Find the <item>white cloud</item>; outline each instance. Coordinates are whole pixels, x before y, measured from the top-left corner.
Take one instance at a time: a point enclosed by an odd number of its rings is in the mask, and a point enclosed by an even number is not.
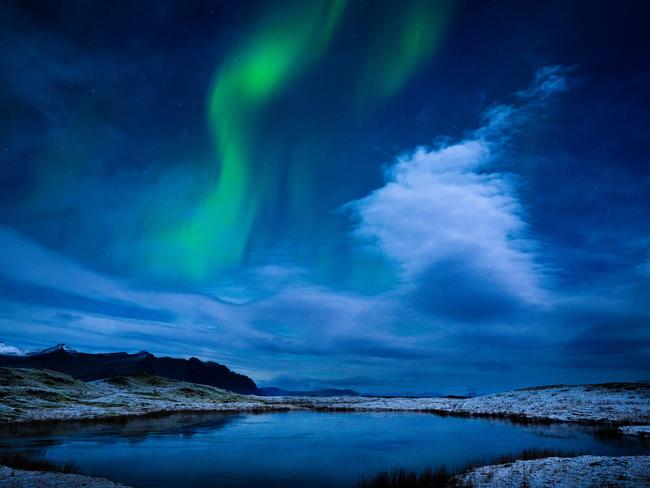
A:
[[[17,348],[6,344],[2,342],[0,342],[0,355],[23,355],[26,353],[20,349]]]
[[[531,87],[519,93],[520,105],[495,105],[485,113],[485,124],[463,141],[432,148],[419,148],[413,153],[399,158],[386,174],[386,185],[365,197],[348,204],[358,219],[355,235],[363,241],[375,246],[400,265],[406,282],[412,282],[434,265],[451,260],[462,262],[467,271],[467,281],[481,276],[514,296],[529,302],[540,302],[543,298],[543,272],[534,253],[535,243],[527,237],[527,226],[511,175],[490,169],[496,158],[501,156],[512,134],[541,100],[565,89],[567,85],[561,67],[549,67],[539,71]]]

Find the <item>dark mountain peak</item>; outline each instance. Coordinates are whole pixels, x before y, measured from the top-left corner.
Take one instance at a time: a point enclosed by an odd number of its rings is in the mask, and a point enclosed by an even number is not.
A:
[[[45,368],[65,373],[84,381],[113,377],[147,373],[167,378],[214,386],[239,393],[248,394],[259,394],[257,386],[249,377],[232,372],[226,366],[211,361],[205,362],[195,357],[189,359],[165,357],[157,357],[146,351],[131,354],[124,352],[91,354],[78,352],[61,343],[53,347],[21,356],[0,353],[0,367]]]
[[[52,347],[28,353],[28,355],[33,356],[46,354],[63,353],[76,353],[77,351],[67,346],[63,342]]]

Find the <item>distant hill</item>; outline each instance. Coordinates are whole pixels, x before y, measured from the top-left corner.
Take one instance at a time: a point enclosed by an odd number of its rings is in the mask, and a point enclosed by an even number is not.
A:
[[[44,368],[65,373],[77,379],[88,381],[117,376],[124,376],[142,373],[148,373],[166,378],[213,386],[238,393],[247,394],[260,394],[253,380],[246,376],[232,372],[225,366],[215,362],[204,362],[194,357],[187,359],[164,357],[157,357],[145,351],[133,354],[123,352],[95,354],[83,353],[67,348],[63,343],[51,348],[21,355],[0,353],[0,367],[37,368]]]
[[[344,396],[360,396],[360,393],[349,389],[327,389],[308,391],[304,391],[286,390],[274,387],[265,387],[258,389],[261,395],[269,397],[282,396],[302,396],[321,397]]]

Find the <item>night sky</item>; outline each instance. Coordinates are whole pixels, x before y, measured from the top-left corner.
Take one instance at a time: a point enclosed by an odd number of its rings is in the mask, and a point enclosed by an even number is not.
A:
[[[152,1],[116,2],[8,0],[0,4],[0,341],[25,350],[63,343],[84,351],[134,351],[217,360],[265,385],[297,389],[343,387],[369,392],[482,392],[539,384],[649,379],[650,372],[650,15],[645,1],[312,1]]]

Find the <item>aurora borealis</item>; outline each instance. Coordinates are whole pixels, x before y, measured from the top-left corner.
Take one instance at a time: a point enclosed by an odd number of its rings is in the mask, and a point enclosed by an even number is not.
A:
[[[345,1],[307,3],[297,7],[298,12],[288,10],[255,33],[246,45],[226,54],[227,58],[218,69],[208,97],[208,113],[218,155],[219,173],[212,189],[188,222],[182,222],[170,245],[182,247],[179,260],[165,260],[164,267],[173,266],[175,261],[193,276],[204,276],[216,267],[241,264],[261,202],[269,200],[278,184],[276,163],[256,168],[251,167],[247,148],[254,143],[254,127],[256,115],[273,96],[302,71],[309,60],[316,59],[328,43],[343,13]],[[163,238],[163,254],[167,254],[170,243]]]
[[[546,2],[537,6],[514,2],[312,0],[301,2],[139,2],[114,6],[72,1],[6,2],[0,7],[2,140],[0,146],[0,341],[25,349],[63,342],[92,351],[126,350],[215,359],[264,383],[287,388],[350,387],[367,391],[492,389],[548,382],[643,379],[650,369],[650,271],[650,188],[647,85],[650,77],[641,60],[647,46],[642,3]]]
[[[187,277],[210,278],[213,272],[241,265],[247,249],[264,229],[259,229],[261,212],[276,209],[284,198],[295,196],[288,204],[303,214],[289,217],[305,220],[318,217],[302,209],[300,198],[307,192],[312,192],[316,181],[300,167],[311,164],[302,156],[253,155],[252,149],[258,136],[256,125],[269,104],[324,55],[348,7],[346,0],[309,2],[296,6],[274,6],[245,41],[226,52],[216,71],[208,96],[207,107],[210,131],[214,139],[218,168],[213,187],[192,212],[189,221],[183,220],[176,228],[161,235],[154,265],[165,273],[176,271]],[[431,53],[439,39],[449,5],[415,0],[403,8],[394,6],[388,9],[397,17],[385,25],[378,25],[363,52],[358,53],[358,64],[366,67],[357,75],[341,82],[350,86],[352,96],[349,105],[340,111],[345,118],[355,117],[354,110],[368,110],[400,89],[417,68]],[[284,171],[289,172],[285,195],[281,193]],[[253,164],[254,157],[263,159],[261,163]],[[358,79],[364,84],[354,87]]]

